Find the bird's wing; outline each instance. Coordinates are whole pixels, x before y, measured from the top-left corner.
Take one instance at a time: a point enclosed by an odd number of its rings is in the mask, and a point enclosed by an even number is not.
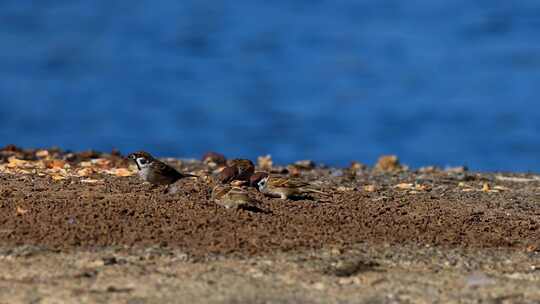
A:
[[[219,175],[219,179],[221,183],[225,184],[229,183],[235,179],[237,175],[237,168],[234,166],[230,166],[232,167],[227,167],[222,170]]]
[[[160,161],[155,164],[159,167],[158,169],[166,174],[171,176],[175,176],[178,179],[186,177],[197,177],[199,176],[187,173],[184,173],[180,172],[171,166],[167,164]]]
[[[231,188],[230,186],[215,186],[212,192],[212,199],[215,200],[221,200],[226,194],[230,192]]]
[[[299,188],[307,186],[308,184],[298,180],[283,178],[273,178],[272,181],[272,185],[275,187],[295,188]]]
[[[173,176],[177,178],[181,178],[185,176],[179,172],[174,168],[171,166],[160,161],[155,161],[156,170],[157,170],[163,174],[164,175],[173,177],[171,176]]]

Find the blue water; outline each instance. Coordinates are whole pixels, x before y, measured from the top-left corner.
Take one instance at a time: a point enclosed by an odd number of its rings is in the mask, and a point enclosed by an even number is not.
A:
[[[269,152],[278,163],[310,158],[330,165],[347,165],[352,159],[372,164],[380,154],[393,153],[413,167],[425,165],[465,165],[478,170],[540,171],[540,0],[502,1],[441,0],[409,1],[310,0],[294,1],[237,0],[233,1],[187,0],[136,1],[38,0],[33,1],[0,0],[0,144],[12,143],[27,147],[57,146],[75,150],[88,149],[109,150],[115,146],[124,152],[143,148],[161,156],[199,157],[205,151],[216,150],[230,156],[255,157]]]

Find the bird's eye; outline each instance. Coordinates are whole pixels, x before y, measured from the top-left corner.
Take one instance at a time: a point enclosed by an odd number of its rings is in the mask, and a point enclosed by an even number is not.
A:
[[[148,162],[147,159],[143,158],[139,158],[139,163],[142,164],[146,164]]]

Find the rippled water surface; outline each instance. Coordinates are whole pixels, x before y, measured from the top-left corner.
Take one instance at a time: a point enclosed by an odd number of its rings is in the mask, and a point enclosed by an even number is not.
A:
[[[465,164],[480,170],[540,171],[540,2],[535,0],[503,1],[367,1],[349,0],[271,1],[253,0],[223,1],[196,0],[86,1],[81,0],[29,1],[0,1],[0,135],[4,144],[13,143],[25,146],[58,146],[76,150],[92,148],[106,151],[116,146],[125,152],[143,148],[161,156],[199,157],[205,151],[216,150],[231,156],[255,157],[269,152],[278,163],[307,158],[333,165],[346,165],[352,159],[372,164],[381,153],[396,153],[404,162],[416,167],[427,164],[450,165]]]

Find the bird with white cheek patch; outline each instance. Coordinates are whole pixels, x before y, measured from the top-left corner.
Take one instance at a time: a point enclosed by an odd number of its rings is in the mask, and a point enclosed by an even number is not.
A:
[[[189,177],[197,177],[196,175],[181,173],[169,165],[156,159],[150,154],[143,151],[128,154],[128,159],[133,160],[137,167],[139,177],[144,181],[154,185],[170,185],[181,179]]]
[[[302,181],[294,179],[277,176],[272,176],[263,172],[258,172],[253,175],[250,181],[251,185],[257,188],[262,193],[268,196],[285,199],[302,196],[308,193],[315,193],[324,195],[328,195],[326,193],[319,190],[313,189],[311,185]]]

